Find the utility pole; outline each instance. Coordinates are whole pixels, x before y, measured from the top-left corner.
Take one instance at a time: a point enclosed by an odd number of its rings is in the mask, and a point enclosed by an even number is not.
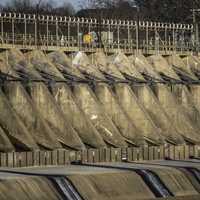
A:
[[[36,5],[36,44],[38,48],[39,42],[38,44],[39,38],[39,30],[40,32],[39,27],[39,15],[40,5],[42,2],[42,0],[39,0],[37,4]]]
[[[132,7],[136,8],[137,17],[136,22],[136,49],[137,55],[139,53],[140,45],[140,36],[139,32],[140,28],[140,7],[137,5],[136,5]]]
[[[199,50],[199,25],[197,19],[197,13],[199,13],[200,11],[200,9],[194,9],[194,8],[190,11],[192,12],[193,20],[193,24],[194,32],[193,30],[194,38],[194,50],[195,54],[198,54]]]

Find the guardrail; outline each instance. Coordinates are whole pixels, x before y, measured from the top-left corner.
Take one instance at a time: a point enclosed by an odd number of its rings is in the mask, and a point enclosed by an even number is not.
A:
[[[190,146],[185,145],[181,146],[162,146],[150,147],[116,148],[93,149],[89,149],[81,151],[70,151],[62,149],[61,150],[47,151],[22,152],[0,153],[0,167],[7,167],[11,168],[16,167],[45,166],[50,166],[67,165],[73,162],[91,163],[104,162],[121,162],[126,160],[131,161],[139,161],[158,160],[162,160],[167,158],[174,160],[185,160],[191,157],[200,157],[200,146]]]

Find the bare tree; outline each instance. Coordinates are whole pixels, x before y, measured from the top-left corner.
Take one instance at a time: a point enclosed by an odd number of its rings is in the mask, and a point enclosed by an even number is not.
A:
[[[57,6],[56,2],[52,0],[39,0],[35,1],[31,0],[11,0],[4,6],[2,6],[2,10],[5,12],[16,12],[25,13],[44,14],[59,15],[63,15],[67,16],[69,15],[73,15],[75,11],[74,10],[73,6],[69,3],[67,1],[62,4],[59,6]]]

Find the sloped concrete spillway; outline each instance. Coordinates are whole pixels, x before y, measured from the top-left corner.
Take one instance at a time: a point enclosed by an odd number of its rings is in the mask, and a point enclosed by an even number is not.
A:
[[[62,200],[66,199],[75,200],[151,200],[155,199],[166,200],[198,200],[200,196],[199,193],[200,183],[196,181],[197,175],[188,173],[191,167],[197,174],[199,173],[200,163],[199,161],[188,160],[186,161],[154,161],[147,163],[103,163],[75,165],[59,167],[49,167],[43,168],[38,167],[22,169],[3,169],[0,173],[0,195],[1,199],[19,200],[22,199],[39,199]]]
[[[52,150],[62,148],[77,150],[88,148],[121,147],[148,145],[156,145],[168,143],[177,144],[183,144],[187,142],[198,144],[200,140],[200,126],[199,81],[200,61],[198,57],[192,56],[181,58],[177,56],[164,57],[157,55],[146,57],[141,55],[133,56],[127,56],[121,53],[117,53],[113,55],[106,55],[102,52],[98,52],[88,55],[82,52],[78,52],[67,55],[62,51],[47,53],[37,50],[24,53],[16,49],[0,52],[0,78],[1,82],[0,95],[1,102],[0,133],[1,140],[0,150],[4,152],[16,150],[18,151],[44,149]]]

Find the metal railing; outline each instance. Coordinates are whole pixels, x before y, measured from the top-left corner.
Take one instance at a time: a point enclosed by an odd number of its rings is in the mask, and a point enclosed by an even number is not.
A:
[[[38,16],[34,15],[10,13],[0,13],[0,46],[13,45],[20,45],[25,48],[29,48],[32,46],[36,47],[49,48],[55,47],[59,48],[76,48],[79,50],[84,50],[94,51],[98,48],[102,48],[106,51],[113,51],[118,49],[130,52],[140,51],[148,53],[150,51],[157,51],[158,54],[161,51],[176,51],[181,52],[194,50],[194,34],[193,25],[189,24],[181,24],[153,22],[143,22],[114,20],[103,19],[100,21],[93,19],[69,17],[49,16],[40,15]],[[97,39],[87,44],[84,40],[84,35],[92,32],[97,34]]]

